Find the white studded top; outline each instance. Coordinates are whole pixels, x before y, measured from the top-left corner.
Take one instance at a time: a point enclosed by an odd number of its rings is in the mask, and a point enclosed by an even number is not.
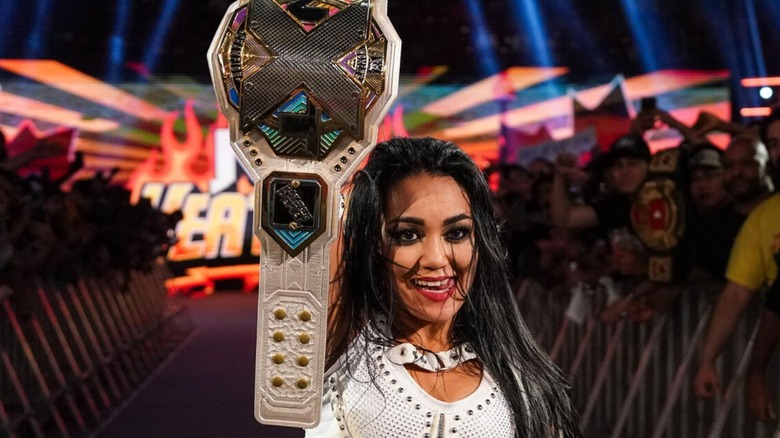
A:
[[[337,363],[326,372],[321,421],[318,427],[306,431],[306,438],[386,438],[449,438],[453,437],[476,438],[514,438],[515,428],[509,404],[486,371],[478,388],[471,394],[456,402],[443,402],[426,393],[399,362],[391,359],[393,348],[371,343],[363,333],[350,347]],[[372,375],[377,377],[372,382]]]

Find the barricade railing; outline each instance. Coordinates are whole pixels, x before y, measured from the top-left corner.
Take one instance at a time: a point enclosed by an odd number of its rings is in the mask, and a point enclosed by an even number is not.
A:
[[[595,310],[580,324],[565,317],[570,298],[566,294],[556,296],[526,285],[519,288],[520,305],[527,323],[541,345],[570,379],[573,401],[580,414],[580,426],[586,437],[712,437],[772,437],[776,426],[754,421],[748,413],[744,396],[744,377],[757,327],[761,298],[757,298],[739,322],[717,363],[724,389],[723,395],[707,400],[699,400],[693,392],[691,382],[698,366],[698,352],[706,331],[712,307],[722,285],[709,283],[685,286],[668,310],[641,324],[626,317],[610,323],[602,322]],[[776,356],[768,370],[780,370],[780,363]],[[595,302],[601,297],[591,297],[594,310],[604,306]],[[774,395],[780,394],[780,386],[775,384]],[[779,398],[773,406],[780,406]]]
[[[185,308],[169,299],[165,285],[168,273],[164,265],[155,265],[150,272],[106,273],[100,276],[84,276],[73,282],[64,282],[53,279],[31,279],[30,288],[12,290],[0,285],[0,436],[19,437],[85,437],[98,428],[181,343],[193,329]]]

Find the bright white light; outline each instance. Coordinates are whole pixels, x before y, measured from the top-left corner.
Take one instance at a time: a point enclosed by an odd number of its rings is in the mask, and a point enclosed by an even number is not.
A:
[[[762,87],[759,92],[760,97],[764,99],[770,99],[773,95],[773,89],[769,87]]]

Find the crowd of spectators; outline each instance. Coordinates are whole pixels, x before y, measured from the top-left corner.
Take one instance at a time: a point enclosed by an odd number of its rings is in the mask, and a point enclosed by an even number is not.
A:
[[[568,303],[566,316],[578,323],[591,314],[608,324],[624,317],[641,324],[667,308],[682,291],[713,291],[712,300],[717,302],[702,348],[694,385],[697,395],[711,398],[720,388],[714,362],[746,306],[758,291],[766,291],[767,304],[756,345],[758,352],[748,374],[748,404],[755,417],[768,421],[772,410],[762,373],[780,336],[780,283],[777,279],[777,264],[780,260],[780,194],[774,195],[780,173],[780,110],[776,110],[758,125],[750,126],[725,121],[703,111],[693,126],[687,126],[659,108],[640,111],[629,131],[602,153],[597,145],[585,165],[582,158],[564,153],[552,161],[538,160],[525,166],[507,165],[489,169],[500,173],[500,184],[495,196],[495,215],[500,219],[521,296],[529,291],[556,296]],[[674,194],[666,199],[666,209],[684,221],[680,238],[671,254],[676,257],[670,281],[657,281],[652,275],[651,257],[656,253],[637,227],[636,204],[643,195],[643,185],[657,184],[653,171],[673,152],[676,164],[666,170],[666,177],[672,180]],[[677,130],[682,140],[676,148],[652,154],[645,139],[655,129]],[[730,139],[724,150],[708,142],[708,134],[727,133]],[[591,299],[583,300],[581,294],[587,293]]]
[[[83,167],[83,158],[77,153],[66,175],[56,180],[41,172],[21,177],[19,171],[35,160],[62,150],[42,142],[21,154],[11,157],[6,152],[5,139],[0,132],[0,284],[6,284],[16,291],[29,287],[35,278],[53,277],[69,281],[86,274],[99,274],[111,271],[127,272],[132,269],[148,269],[157,257],[165,254],[174,240],[173,228],[181,217],[180,212],[169,215],[156,211],[146,199],[134,205],[130,202],[130,192],[122,186],[111,182],[115,171],[83,179],[73,176]],[[63,190],[63,184],[67,182],[68,190]]]

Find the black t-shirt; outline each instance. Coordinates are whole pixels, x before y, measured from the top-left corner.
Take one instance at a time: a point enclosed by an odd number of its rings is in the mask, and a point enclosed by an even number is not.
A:
[[[631,229],[631,224],[630,215],[632,202],[630,197],[625,195],[612,195],[605,198],[595,201],[592,205],[598,220],[597,230],[604,239],[608,238],[611,231],[622,228]]]
[[[734,240],[747,216],[737,212],[731,204],[717,209],[697,213],[692,216],[692,220],[687,223],[691,234],[691,240],[695,265],[703,269],[716,279],[725,279],[725,273]]]

